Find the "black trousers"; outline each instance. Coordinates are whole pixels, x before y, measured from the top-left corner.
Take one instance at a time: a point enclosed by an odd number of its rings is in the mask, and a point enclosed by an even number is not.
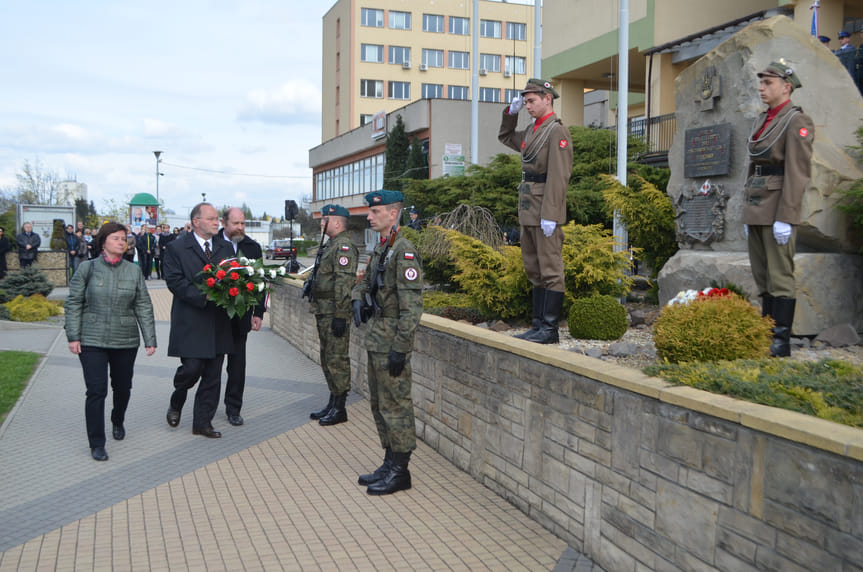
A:
[[[161,258],[155,257],[153,259],[153,266],[156,273],[157,278],[161,279],[162,275]]]
[[[151,273],[152,267],[153,258],[152,254],[143,253],[139,257],[139,262],[141,269],[143,275],[145,279],[149,278]]]
[[[227,378],[224,398],[225,410],[227,415],[239,415],[242,406],[245,381],[246,357],[246,345],[247,335],[235,336],[233,351],[227,355]]]
[[[88,346],[82,346],[79,356],[83,371],[86,387],[85,416],[88,439],[91,448],[104,446],[106,442],[104,416],[104,404],[107,396],[109,369],[113,396],[113,407],[111,415],[112,424],[123,424],[130,397],[134,366],[138,348],[118,349],[111,349]]]
[[[221,386],[220,381],[224,356],[223,354],[211,359],[189,358],[181,358],[181,364],[176,371],[173,383],[175,389],[171,397],[170,404],[171,409],[181,411],[186,400],[188,390],[201,380],[195,395],[193,417],[193,429],[203,429],[209,427],[217,409]]]

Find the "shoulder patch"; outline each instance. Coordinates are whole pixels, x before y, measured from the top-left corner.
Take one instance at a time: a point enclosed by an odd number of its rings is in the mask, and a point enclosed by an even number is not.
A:
[[[799,129],[799,135],[804,138],[807,137],[808,133],[809,133],[807,128],[803,127]]]
[[[416,268],[410,267],[405,269],[404,274],[404,278],[408,281],[415,281],[418,277],[418,272]]]
[[[404,259],[410,260],[414,260],[415,256],[414,253],[410,252],[405,252],[404,255]]]
[[[561,139],[559,143],[559,147],[562,149],[565,149],[568,145],[568,144],[567,140],[563,139]]]
[[[338,264],[341,266],[346,266],[348,265],[350,261],[348,257],[346,256],[340,256],[338,260]]]
[[[526,145],[525,141],[522,141],[520,146],[522,150],[524,150]]]

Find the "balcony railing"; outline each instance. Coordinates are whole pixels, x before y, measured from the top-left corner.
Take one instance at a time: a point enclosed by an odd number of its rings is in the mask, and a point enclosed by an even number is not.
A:
[[[647,143],[647,149],[641,156],[668,154],[676,128],[676,115],[673,113],[644,119],[637,119],[629,121],[627,129],[628,135],[640,138]],[[611,129],[616,129],[616,125],[608,128]]]

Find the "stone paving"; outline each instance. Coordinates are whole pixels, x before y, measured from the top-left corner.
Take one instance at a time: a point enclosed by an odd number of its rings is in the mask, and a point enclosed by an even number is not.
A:
[[[166,356],[171,295],[160,281],[150,281],[149,286],[156,313],[159,348],[153,357],[139,353],[124,442],[108,440],[109,462],[99,463],[89,457],[83,418],[84,387],[78,360],[68,352],[62,327],[0,322],[0,350],[23,349],[46,354],[25,392],[0,429],[0,570],[419,570],[600,570],[591,562],[421,442],[412,460],[413,489],[386,497],[370,497],[356,482],[356,475],[376,468],[382,456],[366,400],[352,396],[348,423],[324,429],[308,420],[308,412],[319,407],[328,393],[319,367],[266,327],[249,338],[243,427],[228,426],[222,406],[213,422],[224,438],[215,441],[191,435],[191,402],[178,428],[171,428],[163,421],[177,359]]]

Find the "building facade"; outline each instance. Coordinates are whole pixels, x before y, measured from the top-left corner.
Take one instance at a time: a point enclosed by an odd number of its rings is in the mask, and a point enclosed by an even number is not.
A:
[[[474,65],[473,45],[474,17],[479,19],[478,51],[479,101],[494,103],[508,102],[532,75],[534,12],[533,3],[510,3],[503,1],[479,0],[479,15],[472,14],[473,3],[469,0],[370,0],[361,3],[354,0],[338,0],[323,18],[322,121],[322,141],[327,141],[363,125],[381,111],[388,113],[420,99],[471,100]]]

